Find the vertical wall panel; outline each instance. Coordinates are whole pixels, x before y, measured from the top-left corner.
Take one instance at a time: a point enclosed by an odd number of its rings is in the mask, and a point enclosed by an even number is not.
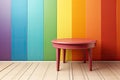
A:
[[[93,49],[93,59],[98,60],[102,59],[101,58],[101,0],[86,0],[86,36],[87,38],[97,40],[97,43],[95,49]]]
[[[72,0],[57,0],[57,38],[72,38]],[[67,60],[72,60],[72,55],[70,50],[67,50],[67,54],[68,52],[67,56]],[[62,55],[61,56],[62,58]]]
[[[117,16],[116,14],[117,20],[117,60],[120,60],[120,0],[117,0],[117,9],[116,10],[117,14],[116,12]]]
[[[86,7],[85,9],[86,5],[85,7],[86,3],[86,0],[72,0],[72,38],[85,38],[86,32]],[[72,60],[81,60],[82,58],[82,56],[83,52],[82,54],[80,50],[72,50]]]
[[[102,1],[101,4],[101,12],[102,10],[101,15],[101,27],[102,25],[101,30],[101,40],[102,44],[101,45],[102,49],[102,53],[101,56],[103,60],[115,60],[117,55],[116,53],[117,51],[117,44],[116,46],[117,41],[116,26],[116,0],[100,0]]]
[[[7,0],[0,0],[0,60],[10,60],[10,55],[11,49],[10,51],[11,46],[10,45],[11,41],[11,37],[10,34],[11,36],[10,32],[11,22],[10,24],[11,20],[10,22],[11,10],[11,4],[10,0],[5,1]]]
[[[44,28],[43,23],[43,0],[28,0],[28,60],[43,60],[43,48],[44,50],[43,46],[44,48],[43,43],[43,37],[44,39],[43,34],[43,26]]]
[[[12,55],[12,60],[27,60],[27,0],[12,0],[12,10],[11,8],[12,12],[12,16],[11,14],[12,22],[12,28],[11,26],[12,34],[12,53],[11,57]]]
[[[52,46],[51,40],[55,39],[57,34],[56,30],[57,26],[57,0],[44,0],[44,60],[55,60],[56,58],[55,54],[55,50]]]

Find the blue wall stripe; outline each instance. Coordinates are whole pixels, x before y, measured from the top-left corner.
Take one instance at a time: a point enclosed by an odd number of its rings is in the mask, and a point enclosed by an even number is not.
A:
[[[12,43],[12,60],[27,60],[27,0],[12,0],[12,16],[11,14],[12,20],[12,27],[11,25],[12,29],[12,41],[11,39]]]
[[[43,0],[28,0],[28,60],[43,60]]]

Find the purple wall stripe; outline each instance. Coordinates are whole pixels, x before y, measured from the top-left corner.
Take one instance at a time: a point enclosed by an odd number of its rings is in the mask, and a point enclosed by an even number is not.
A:
[[[10,27],[11,23],[10,19],[11,13],[11,0],[6,0],[8,1],[4,0],[0,0],[0,60],[10,60],[10,51],[11,53],[10,49],[11,51],[10,47],[11,41],[10,36],[11,38],[10,34],[11,36],[10,31]]]

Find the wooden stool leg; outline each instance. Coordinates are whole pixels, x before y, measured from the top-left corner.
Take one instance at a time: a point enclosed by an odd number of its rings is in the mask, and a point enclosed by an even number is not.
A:
[[[55,67],[57,67],[57,71],[59,71],[60,63],[60,49],[58,47],[56,50],[56,62],[57,66]]]
[[[65,63],[66,57],[66,49],[63,49],[63,63]]]
[[[83,58],[85,64],[86,62],[86,50],[83,50]]]
[[[89,61],[89,70],[92,71],[92,49],[88,49],[88,53]]]

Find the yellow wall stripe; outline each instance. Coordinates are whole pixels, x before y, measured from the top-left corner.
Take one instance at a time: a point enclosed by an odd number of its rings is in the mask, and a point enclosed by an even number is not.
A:
[[[57,0],[57,38],[72,38],[72,0]],[[72,55],[70,50],[67,50],[67,55],[69,52],[69,57],[68,54],[66,59],[68,60],[72,60]]]

